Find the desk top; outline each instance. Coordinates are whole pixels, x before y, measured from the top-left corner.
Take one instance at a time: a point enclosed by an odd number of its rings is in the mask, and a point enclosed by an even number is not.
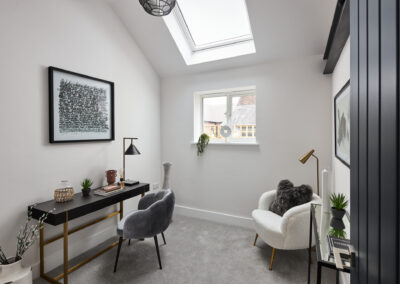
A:
[[[124,191],[108,196],[103,196],[95,195],[92,190],[88,197],[83,197],[81,192],[75,194],[73,200],[63,203],[56,203],[54,199],[37,204],[32,209],[32,216],[34,219],[38,219],[45,213],[49,213],[49,214],[45,222],[52,225],[58,225],[64,223],[66,220],[66,212],[68,212],[68,221],[88,214],[130,198],[137,196],[148,191],[149,191],[149,184],[142,183],[132,186],[125,186]],[[49,211],[53,210],[50,214]]]

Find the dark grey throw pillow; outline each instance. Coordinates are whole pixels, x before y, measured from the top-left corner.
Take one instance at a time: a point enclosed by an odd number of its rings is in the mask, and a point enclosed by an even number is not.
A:
[[[312,200],[313,193],[312,188],[308,185],[301,185],[297,187],[294,187],[293,183],[288,180],[283,180],[279,182],[277,190],[276,199],[270,204],[269,210],[281,216],[288,210],[293,207],[309,202]]]

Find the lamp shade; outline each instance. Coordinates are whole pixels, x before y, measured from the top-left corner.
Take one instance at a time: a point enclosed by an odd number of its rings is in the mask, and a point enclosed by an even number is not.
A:
[[[311,150],[303,156],[300,159],[299,157],[299,161],[303,164],[305,164],[315,151],[313,148],[312,150]]]
[[[139,155],[141,154],[138,149],[137,149],[133,143],[132,142],[126,151],[125,150],[125,155]]]

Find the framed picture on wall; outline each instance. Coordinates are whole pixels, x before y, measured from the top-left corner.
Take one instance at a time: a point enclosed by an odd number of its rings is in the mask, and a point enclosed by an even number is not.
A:
[[[334,118],[335,126],[335,156],[347,166],[350,167],[350,80],[345,85],[334,98],[334,110],[335,120]]]
[[[114,140],[114,83],[85,75],[53,67],[49,67],[49,137],[50,143],[73,142],[102,141],[109,141]]]

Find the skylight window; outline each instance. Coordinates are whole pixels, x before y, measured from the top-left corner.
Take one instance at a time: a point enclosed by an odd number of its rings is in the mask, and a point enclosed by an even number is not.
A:
[[[195,64],[229,58],[247,54],[255,53],[255,48],[248,14],[245,0],[177,0],[177,5],[171,14],[163,18],[187,65]]]
[[[205,48],[218,45],[228,44],[234,42],[252,39],[252,35],[245,2],[241,0],[178,0],[178,7],[182,16],[191,38],[196,48]]]

